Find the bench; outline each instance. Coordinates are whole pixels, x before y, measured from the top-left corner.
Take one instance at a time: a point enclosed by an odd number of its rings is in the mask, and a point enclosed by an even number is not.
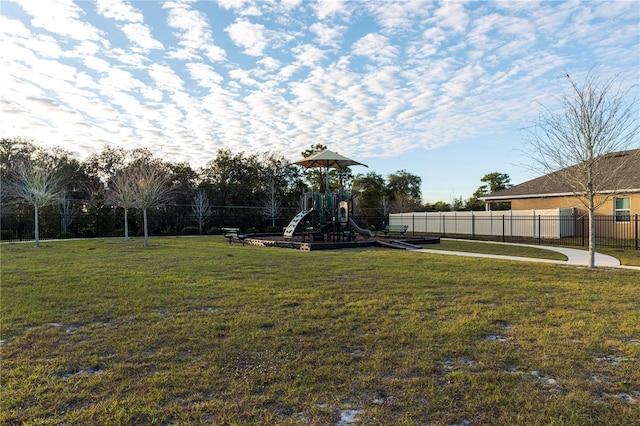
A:
[[[384,235],[391,234],[398,234],[403,235],[408,229],[408,225],[387,225],[383,231]]]
[[[235,241],[242,242],[242,243],[244,247],[244,241],[246,237],[247,239],[247,235],[242,233],[241,232],[240,228],[222,228],[222,232],[225,238],[227,238],[229,242],[230,245],[232,241]]]

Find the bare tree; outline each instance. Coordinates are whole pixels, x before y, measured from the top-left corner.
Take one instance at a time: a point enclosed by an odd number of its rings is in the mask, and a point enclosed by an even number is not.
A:
[[[271,227],[275,229],[275,223],[276,219],[282,216],[283,211],[281,202],[275,198],[275,190],[268,196],[263,198],[262,207],[262,212],[266,217],[271,219]]]
[[[128,224],[128,209],[136,207],[135,188],[135,183],[131,175],[133,170],[129,169],[125,169],[125,170],[117,172],[110,182],[107,192],[107,201],[124,209],[124,225],[125,241],[129,241]]]
[[[198,222],[200,235],[203,233],[203,225],[207,218],[212,214],[210,205],[209,200],[204,189],[202,187],[196,194],[191,204],[192,212],[195,218]]]
[[[262,211],[264,215],[271,219],[271,224],[272,228],[275,228],[275,222],[276,218],[280,216],[282,212],[281,204],[276,195],[276,180],[277,168],[274,167],[273,173],[267,168],[268,178],[268,195],[263,198],[263,204]]]
[[[35,246],[40,248],[39,229],[39,210],[48,205],[53,204],[62,197],[62,183],[55,164],[52,158],[27,158],[17,163],[9,182],[7,183],[8,191],[11,195],[22,199],[34,207]]]
[[[640,151],[631,151],[638,143],[637,98],[629,96],[630,92],[614,87],[614,80],[599,81],[595,71],[591,69],[581,85],[566,74],[570,88],[559,99],[563,110],[556,111],[548,107],[543,110],[534,126],[529,129],[530,137],[528,141],[531,151],[527,154],[534,162],[536,171],[542,171],[550,179],[568,189],[588,211],[589,223],[589,267],[595,267],[595,211],[614,196],[625,190],[631,165],[638,165]],[[615,162],[610,161],[613,155],[619,156]]]
[[[73,201],[70,196],[65,192],[60,199],[61,223],[61,230],[63,233],[67,233],[69,227],[73,222],[78,211]]]
[[[168,172],[162,165],[151,162],[137,164],[127,172],[129,177],[134,199],[134,206],[143,211],[144,241],[144,246],[148,248],[148,209],[161,206],[167,201],[171,193],[171,189]]]

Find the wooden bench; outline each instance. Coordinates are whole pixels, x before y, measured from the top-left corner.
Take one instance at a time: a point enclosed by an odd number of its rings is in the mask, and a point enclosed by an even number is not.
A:
[[[403,235],[408,229],[408,225],[387,225],[383,231],[384,235],[391,234],[398,234]]]
[[[247,239],[247,235],[242,233],[241,232],[240,228],[222,228],[222,232],[225,238],[227,238],[229,242],[230,245],[232,241],[235,241],[242,242],[242,243],[244,247],[244,241],[246,237]]]

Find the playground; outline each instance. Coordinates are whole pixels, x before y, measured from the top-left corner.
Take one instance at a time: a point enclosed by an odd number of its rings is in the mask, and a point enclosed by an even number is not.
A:
[[[307,168],[324,168],[326,175],[325,192],[315,191],[303,193],[300,201],[301,211],[293,217],[281,234],[244,235],[232,228],[227,230],[225,234],[229,241],[252,245],[288,248],[308,251],[315,250],[378,246],[397,249],[420,249],[423,244],[439,244],[439,238],[406,236],[407,226],[386,226],[383,230],[376,232],[359,226],[354,217],[354,199],[353,194],[345,190],[341,183],[338,192],[328,192],[329,184],[329,168],[344,169],[350,166],[367,166],[329,150],[325,150],[292,163]]]
[[[225,233],[230,243],[234,242],[256,246],[288,248],[306,251],[349,248],[360,248],[377,246],[398,249],[420,249],[423,244],[435,244],[440,242],[439,238],[406,235],[406,227],[397,228],[391,227],[375,232],[360,226],[353,217],[353,196],[342,190],[338,193],[306,192],[301,199],[302,210],[292,219],[284,230],[282,234],[241,234]]]

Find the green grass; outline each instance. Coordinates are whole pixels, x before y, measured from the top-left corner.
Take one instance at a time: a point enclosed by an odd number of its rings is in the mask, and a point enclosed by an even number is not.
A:
[[[230,245],[220,237],[151,239],[151,247],[111,240],[48,242],[42,250],[19,244],[1,245],[1,354],[0,424],[295,424],[336,425],[343,410],[356,410],[358,424],[490,424],[623,425],[640,423],[640,272],[625,270],[600,270],[379,249],[308,252]]]
[[[477,253],[514,256],[556,260],[566,260],[566,256],[554,251],[545,249],[521,245],[501,244],[496,244],[480,241],[476,241],[449,239],[442,239],[440,244],[426,245],[423,247],[427,249],[457,251]],[[597,248],[597,252],[609,255],[619,259],[622,265],[631,266],[640,266],[640,250],[627,249]],[[587,250],[585,248],[567,246],[567,248]]]
[[[449,239],[442,239],[440,244],[433,244],[425,245],[424,248],[429,249],[466,252],[487,254],[509,256],[513,256],[535,258],[555,260],[566,261],[567,257],[561,253],[549,250],[521,245],[498,244],[476,241],[459,240]]]
[[[640,250],[622,249],[615,249],[599,248],[595,251],[612,256],[620,260],[622,265],[633,266],[640,266]]]

